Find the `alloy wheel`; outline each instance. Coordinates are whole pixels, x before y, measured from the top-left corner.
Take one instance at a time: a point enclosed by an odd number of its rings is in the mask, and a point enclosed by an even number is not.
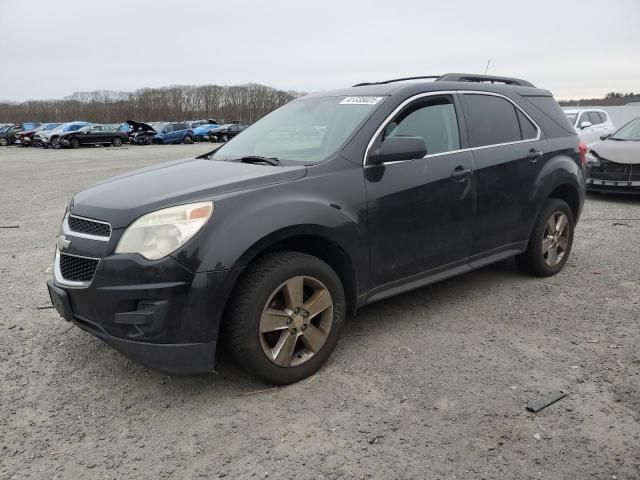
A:
[[[542,247],[542,253],[545,264],[549,267],[554,267],[562,261],[569,246],[569,240],[570,230],[568,218],[565,213],[558,211],[551,215],[546,224],[543,236]]]
[[[264,353],[270,361],[281,367],[296,367],[306,362],[319,352],[327,340],[334,321],[333,302],[330,292],[322,282],[310,276],[297,276],[286,281],[272,292],[260,318],[260,342]]]

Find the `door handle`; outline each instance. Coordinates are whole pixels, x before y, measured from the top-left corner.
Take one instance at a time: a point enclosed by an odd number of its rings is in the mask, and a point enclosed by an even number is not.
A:
[[[543,156],[545,154],[541,151],[539,151],[532,149],[528,152],[527,156],[528,160],[532,163],[533,163],[537,162],[539,158]]]
[[[472,173],[472,169],[470,168],[465,168],[462,166],[458,166],[451,172],[451,176],[455,181],[460,181],[464,180],[466,176],[470,175]]]

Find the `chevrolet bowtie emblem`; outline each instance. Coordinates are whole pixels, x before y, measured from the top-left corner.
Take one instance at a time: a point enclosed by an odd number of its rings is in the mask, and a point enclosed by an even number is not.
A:
[[[61,251],[69,247],[71,243],[71,241],[67,240],[65,236],[60,234],[57,238],[57,246],[60,251]]]

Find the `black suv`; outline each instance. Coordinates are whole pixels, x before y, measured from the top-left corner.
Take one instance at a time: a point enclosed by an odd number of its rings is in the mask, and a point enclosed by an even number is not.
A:
[[[171,373],[212,372],[217,343],[225,347],[241,367],[273,385],[294,382],[317,371],[334,349],[347,314],[367,304],[514,256],[521,268],[540,277],[559,273],[570,254],[576,222],[584,203],[586,150],[551,94],[522,80],[475,75],[449,74],[421,82],[404,79],[357,85],[351,88],[301,97],[269,114],[234,139],[207,155],[139,170],[99,184],[75,195],[65,213],[55,253],[54,278],[48,285],[53,304],[64,317],[140,363]]]

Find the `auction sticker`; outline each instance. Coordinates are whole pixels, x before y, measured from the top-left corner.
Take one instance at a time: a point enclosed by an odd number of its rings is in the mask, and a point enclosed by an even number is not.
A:
[[[362,105],[373,105],[378,103],[385,97],[369,96],[354,96],[350,97],[347,97],[340,102],[340,104],[346,104],[355,105],[353,104]]]

